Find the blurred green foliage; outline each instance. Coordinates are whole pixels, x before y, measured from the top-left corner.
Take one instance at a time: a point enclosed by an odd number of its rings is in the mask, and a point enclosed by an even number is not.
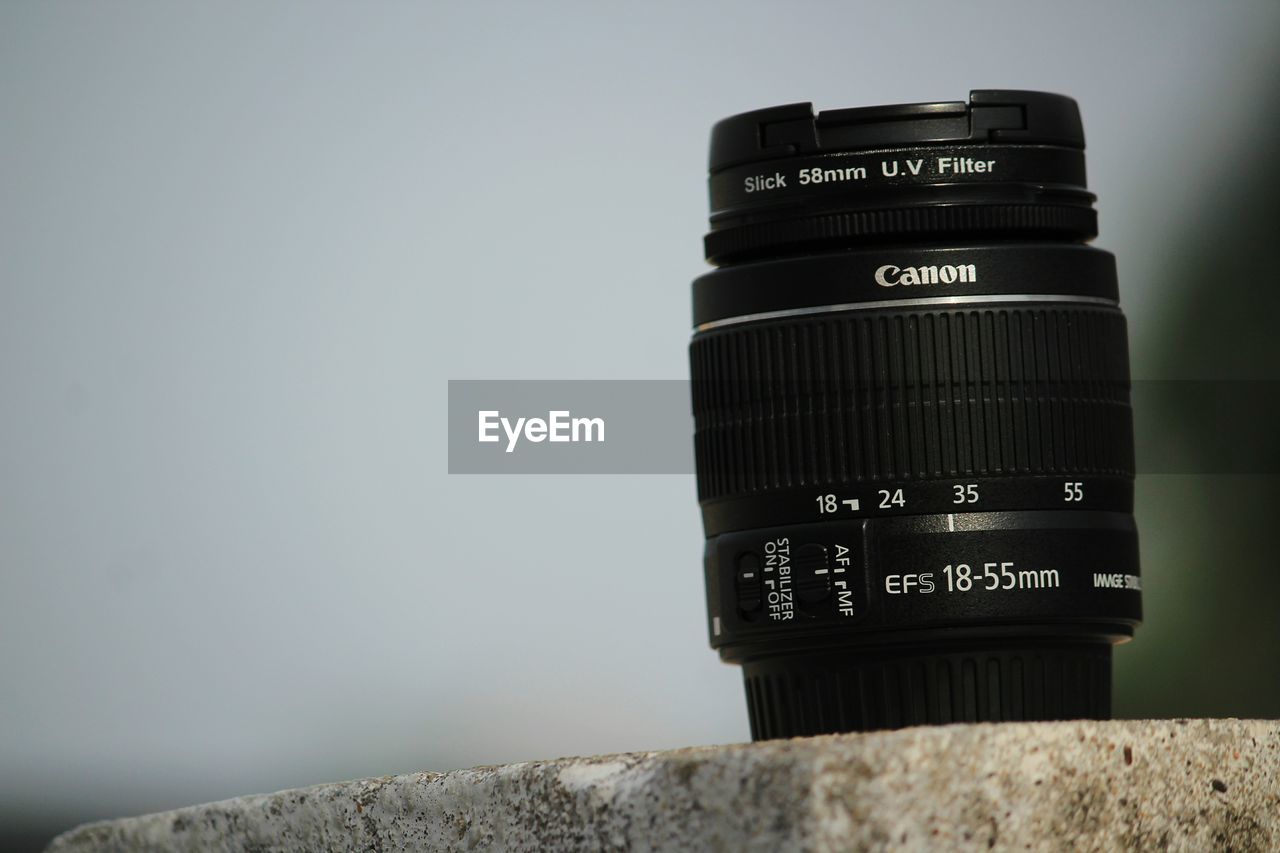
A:
[[[1140,377],[1213,380],[1267,379],[1275,383],[1239,385],[1240,389],[1271,389],[1270,400],[1258,399],[1252,411],[1225,413],[1205,405],[1203,395],[1184,393],[1178,382],[1156,382],[1134,398],[1139,471],[1144,471],[1144,448],[1176,446],[1187,471],[1210,471],[1241,432],[1263,438],[1249,445],[1259,474],[1139,474],[1136,505],[1143,560],[1145,623],[1134,642],[1117,649],[1114,710],[1117,717],[1219,716],[1280,717],[1280,568],[1272,535],[1280,525],[1280,425],[1270,413],[1280,384],[1280,276],[1275,271],[1274,248],[1280,235],[1280,162],[1269,153],[1280,148],[1280,120],[1269,110],[1269,127],[1252,142],[1258,158],[1227,174],[1216,196],[1205,199],[1195,220],[1186,222],[1185,239],[1167,251],[1166,275],[1153,285],[1165,296],[1156,338],[1133,342],[1133,373]],[[1280,93],[1280,76],[1271,90]]]

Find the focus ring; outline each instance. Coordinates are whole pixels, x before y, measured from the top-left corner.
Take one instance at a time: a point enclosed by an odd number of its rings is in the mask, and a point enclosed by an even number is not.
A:
[[[733,226],[710,232],[704,238],[705,256],[709,262],[723,263],[766,251],[792,246],[810,246],[831,241],[846,243],[861,238],[882,239],[889,236],[934,235],[956,232],[977,235],[994,232],[1013,232],[1023,236],[1067,237],[1071,239],[1090,239],[1097,235],[1097,215],[1091,207],[1043,204],[941,205],[817,214],[801,218]]]
[[[1040,475],[1062,473],[1132,476],[1134,464],[1125,321],[1118,309],[1050,304],[1029,307],[846,312],[728,327],[698,334],[690,346],[697,474],[700,501],[813,485],[841,485],[861,482],[943,479],[967,475]]]

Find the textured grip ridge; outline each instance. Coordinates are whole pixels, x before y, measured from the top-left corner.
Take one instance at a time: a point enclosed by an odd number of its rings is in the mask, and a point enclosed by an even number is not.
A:
[[[1019,307],[844,312],[726,327],[696,335],[691,347],[695,447],[700,501],[810,485],[838,485],[869,481],[944,479],[968,475],[1010,476],[1067,473],[1132,476],[1134,466],[1125,320],[1117,309],[1073,304],[1048,304]]]

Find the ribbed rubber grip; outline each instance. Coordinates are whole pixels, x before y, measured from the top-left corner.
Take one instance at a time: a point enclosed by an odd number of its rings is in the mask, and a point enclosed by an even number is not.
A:
[[[1111,646],[1103,644],[1079,644],[1036,647],[1033,643],[1019,642],[1016,648],[945,652],[894,651],[877,653],[866,651],[802,658],[781,656],[743,665],[752,740],[932,724],[1090,718],[1110,718]]]
[[[963,233],[970,236],[991,233],[1015,234],[1025,238],[1034,236],[1061,237],[1077,240],[1093,238],[1097,233],[1097,212],[1088,206],[1040,203],[1036,204],[959,204],[930,207],[912,207],[815,213],[797,218],[736,225],[712,231],[704,237],[706,260],[718,264],[798,246],[813,248],[829,242],[847,245],[863,240],[883,241],[888,237],[909,238],[915,235],[928,235],[933,238],[950,233]]]
[[[1117,309],[1082,304],[1048,303],[1015,308],[998,306],[954,310],[851,311],[729,326],[696,335],[690,349],[699,500],[707,500],[803,486],[952,478],[966,475],[1009,476],[1066,473],[1132,476],[1134,466],[1125,320]]]

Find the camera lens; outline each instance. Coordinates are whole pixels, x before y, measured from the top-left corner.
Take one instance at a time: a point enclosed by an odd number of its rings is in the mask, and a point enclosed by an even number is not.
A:
[[[742,664],[753,739],[953,722],[1109,717],[1112,645],[1130,639],[1141,617],[1137,535],[1132,515],[1134,458],[1127,344],[1113,255],[1085,244],[1097,234],[1093,195],[1086,189],[1083,133],[1077,106],[1071,98],[1039,92],[981,89],[968,100],[826,111],[795,103],[721,120],[712,131],[709,182],[711,215],[705,255],[717,268],[693,282],[694,334],[690,348],[698,492],[706,534],[705,571],[710,642],[725,661]]]

